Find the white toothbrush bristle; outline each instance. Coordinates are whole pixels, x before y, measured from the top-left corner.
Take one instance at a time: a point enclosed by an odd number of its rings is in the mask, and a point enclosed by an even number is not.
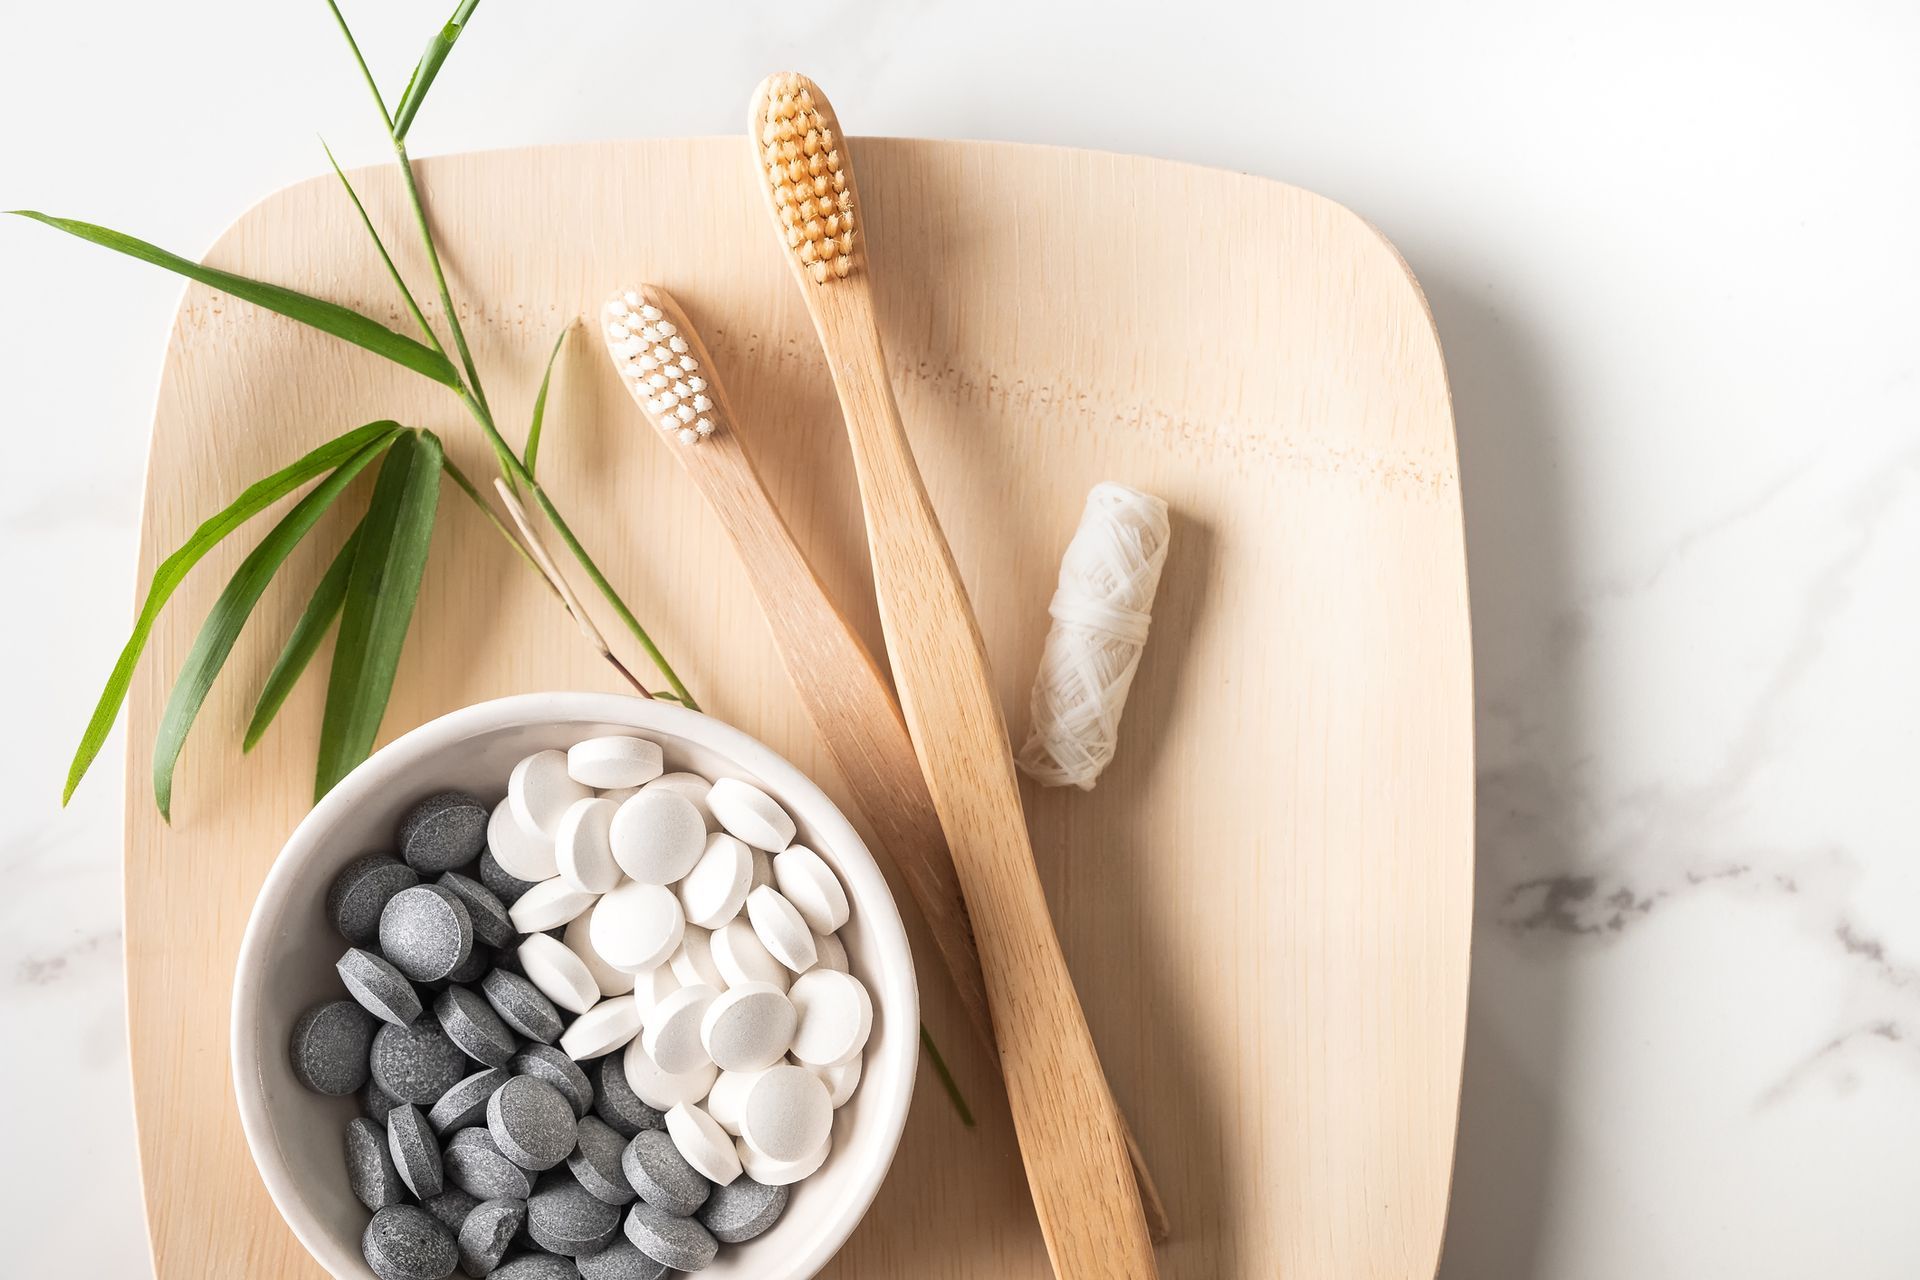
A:
[[[626,291],[611,298],[604,309],[604,328],[609,353],[619,374],[626,380],[636,401],[654,423],[681,444],[691,445],[715,435],[719,427],[714,399],[706,393],[710,384],[696,373],[701,367],[681,326],[667,318],[662,308],[647,301],[638,291]]]

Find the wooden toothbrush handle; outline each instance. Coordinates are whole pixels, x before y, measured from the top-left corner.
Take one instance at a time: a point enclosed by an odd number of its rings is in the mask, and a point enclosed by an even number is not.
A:
[[[1154,1277],[1157,1271],[1118,1116],[1050,917],[1029,841],[1009,742],[974,613],[911,453],[886,376],[884,352],[863,291],[856,285],[821,289],[812,302],[853,445],[883,626],[903,711],[954,861],[977,940],[1011,1108],[1039,1221],[1055,1273],[1064,1280],[1098,1277]]]

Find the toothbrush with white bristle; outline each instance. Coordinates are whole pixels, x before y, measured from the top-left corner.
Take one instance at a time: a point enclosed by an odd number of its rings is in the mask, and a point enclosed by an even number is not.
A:
[[[636,402],[707,499],[735,543],[797,692],[876,835],[918,903],[975,1026],[991,1045],[991,1024],[978,956],[950,855],[900,712],[874,659],[830,598],[778,513],[748,454],[710,353],[678,303],[663,289],[643,285],[616,295],[602,310],[609,355]],[[652,382],[668,358],[678,374],[663,387]]]
[[[768,213],[812,317],[843,411],[865,514],[876,593],[895,682],[924,776],[943,826],[974,926],[1015,1126],[1039,1222],[1056,1276],[1143,1279],[1158,1274],[1141,1199],[1127,1165],[1132,1154],[1053,925],[1034,860],[1009,741],[979,626],[902,425],[876,317],[872,265],[855,228],[864,225],[852,163],[836,114],[819,85],[796,73],[780,73],[763,80],[752,100],[747,132]]]
[[[718,428],[715,408],[701,362],[678,327],[659,307],[644,300],[638,290],[626,290],[607,302],[603,315],[608,348],[630,391],[655,425],[672,434],[681,444],[694,445],[713,435]]]
[[[658,286],[640,285],[614,294],[601,310],[609,358],[647,420],[663,435],[736,544],[794,686],[853,795],[921,910],[976,1032],[988,1048],[997,1050],[978,950],[947,842],[900,711],[884,675],[851,624],[837,609],[781,518],[746,449],[725,385],[698,330],[676,298]],[[1125,1136],[1153,1240],[1170,1236],[1167,1213],[1129,1131]],[[650,384],[668,358],[679,370],[685,391]]]

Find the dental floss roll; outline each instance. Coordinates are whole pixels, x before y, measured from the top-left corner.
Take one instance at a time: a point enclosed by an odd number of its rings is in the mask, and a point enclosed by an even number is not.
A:
[[[1022,771],[1045,786],[1072,785],[1088,791],[1114,756],[1122,713],[1148,632],[1152,605],[1166,559],[1170,531],[1167,504],[1161,499],[1115,482],[1101,482],[1090,491],[1081,521],[1063,556],[1058,583],[1049,611],[1053,619],[1032,690],[1030,735],[1017,760]]]

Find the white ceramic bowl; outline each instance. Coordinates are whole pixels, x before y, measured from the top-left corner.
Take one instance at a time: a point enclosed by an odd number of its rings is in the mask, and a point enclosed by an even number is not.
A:
[[[358,1111],[358,1099],[317,1097],[298,1084],[289,1068],[288,1043],[293,1021],[310,1004],[344,995],[332,966],[346,947],[324,912],[325,893],[337,869],[363,852],[391,850],[396,821],[412,802],[439,789],[464,788],[492,801],[501,795],[512,764],[531,752],[606,733],[637,732],[662,744],[668,769],[750,780],[781,802],[798,823],[798,840],[817,851],[842,877],[853,911],[842,933],[852,969],[872,993],[876,1016],[858,1092],[836,1115],[833,1152],[821,1170],[797,1186],[776,1228],[745,1245],[724,1246],[705,1275],[740,1280],[803,1280],[816,1274],[847,1239],[877,1194],[904,1128],[917,1065],[918,988],[898,909],[871,855],[842,813],[810,780],[765,745],[718,720],[673,705],[617,695],[558,693],[510,697],[462,709],[413,730],[374,755],[335,787],[297,827],[266,877],[244,935],[236,971],[232,1031],[233,1074],[244,1131],[263,1180],[287,1224],[319,1263],[341,1280],[374,1280],[359,1247],[369,1214],[347,1188],[343,1128]]]

